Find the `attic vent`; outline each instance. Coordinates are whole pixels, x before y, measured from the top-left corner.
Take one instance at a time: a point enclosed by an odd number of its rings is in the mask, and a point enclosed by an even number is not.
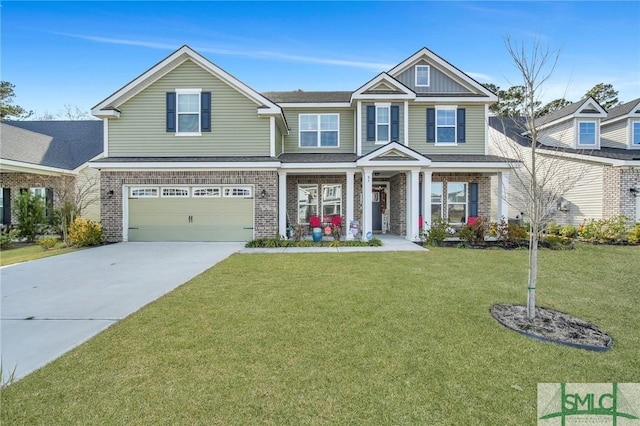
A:
[[[598,113],[598,111],[594,109],[584,109],[580,112],[583,113]]]

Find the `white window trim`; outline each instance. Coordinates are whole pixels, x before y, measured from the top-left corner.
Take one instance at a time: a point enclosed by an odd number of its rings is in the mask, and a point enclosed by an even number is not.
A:
[[[447,210],[446,212],[447,222],[452,225],[464,225],[468,221],[469,213],[469,182],[464,182],[458,181],[454,182],[447,182],[446,189],[446,194],[443,189],[443,202],[446,195],[447,203]],[[449,202],[449,185],[454,185],[457,184],[465,184],[465,203],[453,202]],[[449,222],[449,206],[452,205],[463,205],[463,203],[465,208],[464,212],[464,216],[465,222]],[[444,210],[443,213],[444,216]]]
[[[46,198],[46,188],[44,187],[30,187],[29,190],[30,194],[40,196],[44,201]],[[37,194],[40,192],[41,192],[41,194]]]
[[[228,187],[223,187],[223,197],[228,198],[251,198],[253,193],[252,187],[248,186],[232,186]],[[236,190],[244,192],[240,194],[234,194],[235,189]]]
[[[312,149],[317,148],[334,149],[340,147],[340,113],[319,113],[315,114],[311,113],[305,114],[298,114],[298,147],[303,149],[308,148]],[[337,130],[324,130],[326,131],[337,132],[337,146],[321,146],[321,134],[323,130],[321,128],[321,116],[337,116]],[[313,132],[317,132],[316,145],[314,146],[301,146],[301,136],[302,132],[312,132],[313,131],[308,130],[302,130],[300,126],[301,118],[304,116],[315,116],[317,121],[317,130]]]
[[[629,128],[630,133],[629,138],[629,147],[632,149],[636,149],[640,148],[640,140],[638,140],[638,143],[634,143],[634,128],[636,125],[640,127],[640,121],[631,121]]]
[[[326,187],[340,187],[340,197],[338,197],[339,203],[337,204],[340,208],[340,216],[342,216],[343,209],[342,208],[343,205],[342,200],[342,184],[338,183],[325,183],[327,184],[322,184],[320,188],[321,192],[319,194],[318,200],[320,209],[319,209],[318,213],[322,219],[324,216],[324,193]]]
[[[220,187],[192,187],[191,197],[196,198],[218,198],[222,196],[222,192]],[[201,190],[207,191],[212,190],[213,194],[197,194],[198,191],[203,191]]]
[[[429,202],[430,209],[428,213],[430,222],[431,224],[433,220],[432,213],[432,205],[440,205],[440,219],[443,219],[444,213],[444,182],[433,182],[432,180],[430,191],[430,204]],[[433,185],[440,185],[441,193],[441,198],[439,203],[433,202]],[[426,214],[423,214],[423,221],[425,218]]]
[[[576,120],[576,146],[579,147],[600,148],[600,138],[599,125],[597,121],[593,120]],[[595,139],[593,144],[584,144],[580,143],[580,123],[592,123],[594,126],[595,135],[594,136]]]
[[[319,210],[318,207],[320,203],[320,195],[318,191],[318,184],[298,184],[296,190],[297,188],[297,202],[296,206],[297,212],[297,224],[309,225],[309,222],[301,222],[300,211],[300,188],[301,186],[310,187],[315,187],[317,196],[316,198],[316,202],[314,203],[305,202],[303,205],[308,206],[314,206],[315,204],[316,210],[316,214],[319,214]]]
[[[416,65],[414,69],[415,79],[414,83],[416,87],[429,87],[430,85],[430,67],[431,66],[422,64],[420,65]],[[418,68],[426,68],[427,70],[427,83],[426,85],[422,84],[418,84]]]
[[[457,113],[458,105],[443,105],[435,107],[435,144],[442,146],[458,146],[457,139]],[[453,125],[454,133],[453,142],[438,142],[438,111],[444,110],[453,110],[454,114],[454,123]],[[451,127],[449,126],[441,126],[444,127]]]
[[[202,136],[201,127],[201,112],[202,108],[201,101],[202,103],[201,96],[202,89],[192,88],[194,89],[175,89],[176,97],[176,129],[175,136]],[[180,114],[179,109],[179,99],[180,95],[187,95],[189,94],[198,94],[198,109],[197,113],[198,117],[198,132],[180,132],[179,125],[179,118]],[[194,114],[192,112],[187,114]]]
[[[341,196],[339,197],[340,215],[342,218],[343,214],[343,206],[342,197],[343,185],[337,182],[333,183],[317,184],[297,184],[298,195],[299,194],[301,186],[310,187],[315,187],[317,195],[316,203],[305,203],[302,205],[309,206],[316,206],[316,215],[322,219],[323,217],[324,205],[323,201],[324,197],[324,191],[325,187],[330,186],[334,187],[339,186],[341,190]],[[300,213],[300,199],[298,196],[297,203],[297,224],[309,225],[309,222],[301,222]]]
[[[391,103],[375,103],[375,144],[385,144],[391,142]],[[379,127],[378,118],[378,108],[386,108],[388,111],[388,121],[386,124],[388,127],[388,133],[387,131],[388,138],[387,140],[383,140],[379,138],[378,133],[378,125]],[[383,123],[379,125],[386,125]]]

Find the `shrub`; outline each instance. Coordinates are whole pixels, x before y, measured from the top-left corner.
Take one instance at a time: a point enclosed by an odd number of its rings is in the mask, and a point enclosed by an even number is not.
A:
[[[637,244],[640,243],[640,223],[636,223],[631,229],[628,234],[628,242],[633,244]]]
[[[78,247],[90,246],[100,244],[104,241],[103,229],[99,223],[84,219],[81,217],[77,217],[71,224],[69,227],[68,238],[71,244]]]
[[[523,241],[528,239],[528,233],[527,229],[523,226],[513,223],[509,223],[502,218],[498,226],[498,236],[500,241],[505,245],[520,245]]]
[[[559,231],[559,235],[563,237],[572,239],[577,237],[578,232],[576,228],[572,225],[568,224],[562,227],[561,227]]]
[[[4,249],[9,247],[19,235],[19,231],[17,229],[13,229],[7,232],[0,232],[0,249]]]
[[[16,219],[20,237],[26,238],[30,242],[34,242],[37,236],[40,235],[45,227],[45,203],[43,198],[28,191],[24,191],[17,196],[14,207],[14,212]]]
[[[376,238],[371,238],[373,239],[369,240],[367,245],[370,246],[377,247],[382,246],[382,242],[380,239]]]
[[[584,239],[590,241],[604,243],[616,243],[621,242],[627,239],[627,224],[628,218],[622,214],[608,219],[591,219],[584,223],[580,236]]]
[[[40,245],[45,251],[54,248],[58,241],[58,239],[54,237],[48,236],[50,237],[42,237],[37,240],[38,245]]]
[[[540,246],[545,246],[550,249],[554,250],[558,250],[573,249],[574,247],[572,239],[563,236],[550,234],[542,238],[540,242]]]
[[[561,227],[554,221],[552,221],[547,224],[547,233],[551,235],[560,235]]]
[[[425,233],[424,237],[427,244],[432,246],[436,246],[440,244],[447,236],[447,232],[448,224],[444,222],[442,218],[436,218],[431,225],[430,229]]]

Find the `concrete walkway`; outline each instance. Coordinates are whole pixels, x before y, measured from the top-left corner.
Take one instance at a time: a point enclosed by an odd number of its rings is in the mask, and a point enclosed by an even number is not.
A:
[[[374,237],[380,239],[383,245],[379,247],[291,247],[269,248],[244,248],[239,252],[248,254],[255,253],[310,253],[331,252],[335,253],[340,252],[370,252],[393,251],[428,251],[427,249],[412,242],[407,240],[403,237],[391,234],[375,234]]]
[[[1,342],[0,349],[4,383],[15,370],[15,379],[19,379],[59,357],[111,325],[172,290],[243,248],[244,243],[117,243],[0,268],[1,290]]]

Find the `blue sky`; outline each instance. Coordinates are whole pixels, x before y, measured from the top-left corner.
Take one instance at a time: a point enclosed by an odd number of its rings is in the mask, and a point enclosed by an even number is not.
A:
[[[355,90],[382,71],[388,70],[423,47],[428,48],[482,83],[493,83],[503,88],[519,83],[518,75],[505,48],[504,36],[527,43],[537,38],[542,44],[561,51],[557,69],[544,87],[543,100],[548,101],[560,97],[575,101],[598,82],[612,83],[624,102],[640,97],[640,2],[312,2],[97,2],[31,2],[3,1],[1,8],[1,78],[15,84],[15,103],[38,114],[60,112],[65,104],[88,110],[184,44],[188,44],[217,65],[258,91],[303,90]]]

